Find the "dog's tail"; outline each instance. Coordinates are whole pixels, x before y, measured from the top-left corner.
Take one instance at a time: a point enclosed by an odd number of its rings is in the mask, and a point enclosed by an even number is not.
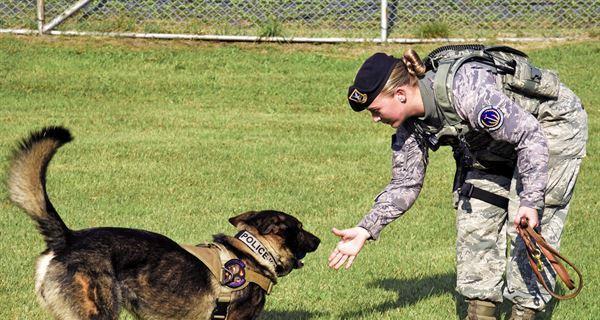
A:
[[[67,129],[60,127],[47,127],[32,134],[21,142],[14,152],[8,174],[8,189],[11,201],[24,210],[37,224],[37,228],[43,236],[48,248],[54,250],[64,248],[71,232],[59,216],[49,199],[46,190],[46,173],[48,165],[58,148],[72,140],[71,134]]]

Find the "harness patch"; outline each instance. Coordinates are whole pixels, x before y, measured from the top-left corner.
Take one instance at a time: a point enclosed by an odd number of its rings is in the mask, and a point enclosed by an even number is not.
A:
[[[486,106],[479,112],[478,117],[479,125],[483,128],[492,131],[499,129],[503,125],[504,116],[502,112],[498,109],[493,106]]]
[[[245,265],[241,260],[237,259],[232,259],[225,263],[223,270],[223,278],[222,283],[228,287],[234,289],[239,287],[245,284],[246,280],[246,276]]]

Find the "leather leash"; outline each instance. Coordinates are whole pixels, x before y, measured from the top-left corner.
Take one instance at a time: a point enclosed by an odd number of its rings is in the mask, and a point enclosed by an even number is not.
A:
[[[565,300],[573,298],[579,294],[583,286],[583,281],[581,272],[575,265],[563,256],[555,249],[548,244],[542,236],[535,231],[529,226],[527,218],[523,217],[520,222],[520,225],[516,228],[518,233],[523,240],[527,250],[529,263],[538,280],[547,291],[551,295],[557,299],[561,300]],[[575,283],[569,275],[566,269],[557,258],[558,257],[571,267],[577,273],[579,280],[579,284],[574,292],[564,295],[560,295],[551,290],[542,275],[543,269],[542,254],[549,262],[554,270],[569,289],[571,290],[575,289]]]

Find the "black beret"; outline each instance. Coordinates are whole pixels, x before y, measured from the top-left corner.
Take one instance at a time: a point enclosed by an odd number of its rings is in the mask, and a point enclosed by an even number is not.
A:
[[[358,112],[367,108],[377,96],[383,88],[387,81],[395,65],[399,60],[391,56],[384,53],[376,53],[365,61],[358,71],[353,84],[348,90],[348,100],[351,107],[354,111]]]

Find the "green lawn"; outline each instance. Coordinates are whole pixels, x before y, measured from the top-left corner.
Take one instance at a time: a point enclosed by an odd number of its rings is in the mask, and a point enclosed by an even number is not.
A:
[[[387,184],[390,173],[389,137],[393,129],[371,123],[367,114],[352,113],[345,100],[346,89],[362,61],[376,50],[401,54],[404,46],[348,45],[226,44],[220,43],[58,38],[39,39],[1,36],[0,47],[0,178],[4,180],[10,151],[28,132],[46,125],[63,125],[71,129],[76,140],[59,151],[49,169],[48,192],[67,225],[73,229],[100,226],[136,227],[162,233],[179,242],[194,243],[208,241],[213,233],[235,233],[227,218],[247,210],[274,208],[293,214],[323,240],[320,249],[305,259],[305,267],[282,279],[268,298],[263,319],[456,319],[457,309],[465,309],[454,292],[455,272],[454,258],[455,224],[450,192],[454,165],[449,149],[432,153],[422,195],[408,214],[384,230],[379,241],[368,244],[351,269],[337,272],[327,268],[327,257],[337,241],[329,229],[353,226],[368,211],[375,195]],[[542,45],[515,45],[528,51],[537,64],[560,71],[562,80],[581,96],[590,118],[590,141],[562,243],[562,251],[581,267],[587,283],[577,299],[551,305],[554,313],[544,319],[595,319],[600,312],[597,251],[600,245],[598,215],[600,101],[599,90],[600,42]],[[8,202],[2,183],[0,225],[0,319],[49,319],[37,304],[33,288],[34,260],[45,246],[30,220]],[[425,55],[433,46],[416,46],[417,51]]]

